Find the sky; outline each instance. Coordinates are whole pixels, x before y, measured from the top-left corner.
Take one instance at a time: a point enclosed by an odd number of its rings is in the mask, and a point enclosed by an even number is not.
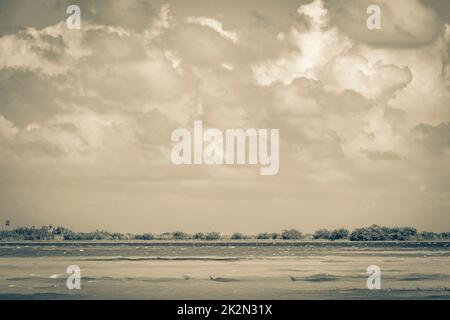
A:
[[[253,233],[295,228],[308,233],[320,228],[352,228],[374,224],[393,226],[412,226],[421,230],[450,231],[450,2],[444,0],[422,1],[416,0],[250,1],[154,1],[144,0],[110,1],[1,0],[0,5],[0,220],[10,219],[12,225],[61,225],[79,231],[102,229],[124,232],[208,231]],[[198,119],[208,128],[277,128],[280,136],[280,166],[277,175],[261,176],[257,165],[173,165],[170,156],[172,147],[171,134],[177,128],[191,129]],[[75,3],[81,8],[81,30],[70,30],[66,24],[66,8]],[[381,29],[367,29],[367,6],[377,4],[381,10]]]

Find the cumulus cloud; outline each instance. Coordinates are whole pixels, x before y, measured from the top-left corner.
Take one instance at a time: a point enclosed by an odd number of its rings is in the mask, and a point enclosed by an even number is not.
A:
[[[0,171],[2,180],[15,182],[0,193],[0,212],[13,212],[27,221],[34,216],[42,217],[42,223],[70,222],[64,214],[69,206],[89,217],[80,220],[80,228],[122,228],[123,212],[129,213],[130,231],[151,222],[157,232],[173,228],[173,221],[186,221],[185,216],[196,217],[205,224],[180,224],[179,229],[224,227],[222,231],[235,231],[233,221],[252,222],[264,214],[263,228],[283,229],[287,222],[312,230],[327,221],[330,225],[341,224],[391,223],[394,208],[402,218],[424,226],[423,213],[448,226],[448,168],[449,27],[436,18],[435,8],[417,1],[379,1],[382,11],[382,31],[375,33],[366,29],[366,1],[343,2],[318,0],[258,6],[257,11],[239,3],[239,14],[220,3],[213,10],[207,5],[187,6],[182,2],[156,5],[144,0],[133,0],[109,5],[107,1],[81,1],[83,23],[80,31],[65,28],[65,11],[30,4],[39,14],[27,20],[22,17],[23,7],[8,1],[0,3],[0,16],[5,9],[12,15],[0,20]],[[250,166],[228,167],[181,167],[170,164],[170,133],[177,127],[191,128],[194,120],[203,120],[205,127],[230,128],[280,128],[280,170],[277,176],[264,180]],[[51,205],[43,205],[40,184],[45,183],[56,191]],[[205,205],[217,212],[213,219],[208,219],[209,212],[199,212],[198,208]],[[20,206],[6,200],[7,193],[15,195]],[[99,224],[111,220],[111,225],[93,225],[92,216]],[[230,201],[234,204],[233,213],[228,210]],[[424,205],[411,202],[418,198]],[[61,186],[64,180],[71,188]]]
[[[34,70],[38,70],[43,73],[49,75],[55,75],[64,73],[76,64],[77,61],[92,54],[91,49],[84,44],[87,34],[94,32],[103,32],[107,34],[115,34],[120,37],[130,37],[129,32],[120,27],[85,24],[83,32],[76,32],[68,29],[63,21],[57,24],[38,30],[34,28],[29,28],[16,34],[11,35],[7,35],[0,37],[0,68],[20,68]]]
[[[331,60],[321,71],[320,79],[324,82],[344,89],[353,90],[359,93],[370,99],[375,99],[381,97],[389,97],[398,90],[407,86],[412,79],[412,74],[407,66],[401,67],[391,64],[383,64],[380,60],[371,65],[363,56],[352,54],[342,54]]]
[[[316,0],[309,4],[300,6],[298,13],[306,17],[309,23],[309,28],[302,30],[292,27],[290,40],[297,46],[297,50],[290,53],[288,57],[284,57],[253,66],[256,81],[261,85],[269,85],[275,81],[280,81],[285,84],[290,84],[292,80],[301,77],[318,80],[342,89],[354,90],[368,98],[373,99],[389,96],[396,91],[405,87],[412,80],[412,74],[407,66],[399,66],[392,64],[385,64],[380,60],[370,63],[363,55],[357,54],[355,49],[356,45],[335,27],[329,27],[329,13],[321,0]]]
[[[301,77],[312,79],[317,79],[317,71],[326,64],[329,60],[351,48],[352,44],[346,36],[339,33],[337,29],[328,27],[328,13],[321,0],[316,0],[311,3],[306,5],[302,5],[298,10],[299,14],[305,16],[310,25],[304,29],[300,29],[293,27],[290,32],[288,41],[289,41],[298,48],[287,56],[285,56],[259,64],[253,66],[253,70],[257,81],[260,85],[269,85],[275,81],[279,81],[289,85],[294,79]]]

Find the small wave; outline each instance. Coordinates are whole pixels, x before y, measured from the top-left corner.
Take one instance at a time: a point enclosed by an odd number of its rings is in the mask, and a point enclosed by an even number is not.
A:
[[[297,268],[281,268],[279,269],[275,269],[278,271],[284,271],[295,272],[299,272],[304,270]]]
[[[241,280],[231,278],[217,277],[210,276],[210,280],[218,282],[234,282],[239,281]]]
[[[144,277],[101,277],[93,278],[95,277],[92,277],[88,278],[82,278],[87,281],[90,282],[113,281],[117,281],[121,282],[124,281],[128,282],[131,281],[135,281],[140,282],[138,281],[147,282],[156,282],[154,283],[162,282],[183,281],[187,280],[182,277],[177,278],[173,277],[156,277],[152,278]]]
[[[445,280],[450,278],[450,276],[446,274],[426,274],[412,273],[414,274],[409,274],[402,276],[401,276],[397,279],[400,281],[415,281],[434,280]]]
[[[320,262],[325,263],[329,263],[333,264],[340,263],[347,263],[350,261],[344,260],[337,260],[329,259],[327,260],[323,260]]]
[[[166,282],[179,281],[184,279],[178,278],[166,278],[162,277],[164,278],[148,278],[144,279],[136,278],[131,280],[136,280],[146,282]]]
[[[314,282],[323,282],[334,281],[338,280],[338,277],[330,274],[316,274],[309,276],[299,279],[300,280]]]
[[[48,277],[38,276],[33,276],[15,277],[10,277],[5,279],[5,280],[10,281],[18,281],[16,282],[25,281],[49,281],[54,282],[51,280],[57,280],[59,281],[60,279],[58,274],[55,274]],[[82,279],[86,279],[88,278],[84,278]]]
[[[30,276],[28,276],[30,277],[26,276],[28,277],[14,277],[6,278],[7,281],[19,281],[34,280],[38,278]]]
[[[71,299],[78,298],[78,296],[68,294],[52,293],[38,293],[26,294],[12,293],[14,294],[8,293],[0,293],[0,300],[35,300],[56,299]]]
[[[195,257],[127,257],[121,256],[119,257],[107,257],[91,258],[86,260],[93,261],[159,261],[157,260],[166,261],[238,261],[242,259],[235,257],[210,257],[212,256],[204,257],[197,256]]]
[[[35,289],[48,289],[57,288],[61,285],[57,284],[53,284],[55,285],[39,286],[33,286],[30,288]]]

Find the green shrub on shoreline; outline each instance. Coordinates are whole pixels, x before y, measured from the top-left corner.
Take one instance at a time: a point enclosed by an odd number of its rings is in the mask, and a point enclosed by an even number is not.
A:
[[[349,234],[350,234],[348,230],[344,228],[340,228],[331,231],[326,229],[321,229],[316,231],[313,235],[313,239],[318,240],[333,240],[331,241],[338,240],[344,240],[349,238]]]
[[[284,230],[280,233],[270,233],[266,232],[255,235],[247,235],[237,232],[229,236],[214,232],[189,234],[182,231],[168,232],[157,235],[152,233],[134,234],[126,233],[128,234],[110,232],[102,230],[96,230],[92,232],[75,232],[69,229],[62,227],[54,227],[50,226],[34,227],[19,227],[15,229],[7,230],[0,230],[0,240],[7,241],[48,241],[53,240],[57,241],[64,240],[71,241],[136,240],[140,241],[159,240],[181,241],[179,240],[207,241],[230,240],[234,241],[251,240],[305,240],[309,239],[316,240],[327,240],[331,241],[338,240],[361,241],[419,241],[450,240],[450,232],[437,233],[435,232],[418,232],[415,228],[407,227],[384,227],[376,225],[355,229],[351,232],[344,228],[332,230],[323,229],[317,230],[312,236],[304,235],[299,231],[295,229]]]

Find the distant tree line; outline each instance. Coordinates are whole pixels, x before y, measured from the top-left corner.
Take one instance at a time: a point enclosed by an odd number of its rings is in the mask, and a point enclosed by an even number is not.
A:
[[[418,232],[415,228],[407,227],[391,227],[393,228],[379,226],[377,225],[373,225],[367,228],[358,228],[353,231],[349,236],[349,240],[354,241],[398,241],[419,240],[423,241],[432,240],[450,240],[450,232],[437,233],[433,232]]]
[[[437,233],[433,232],[418,232],[415,228],[407,227],[383,227],[376,225],[356,229],[351,232],[345,228],[341,228],[333,230],[323,229],[318,230],[311,235],[304,235],[299,231],[295,229],[284,230],[279,233],[269,233],[265,232],[254,235],[247,235],[240,233],[234,233],[230,235],[223,235],[218,232],[197,233],[191,234],[180,231],[170,232],[159,234],[146,233],[138,234],[128,234],[110,232],[101,230],[97,230],[92,232],[75,232],[69,229],[62,227],[54,227],[50,225],[38,228],[34,227],[20,227],[10,230],[0,230],[0,240],[72,240],[77,241],[100,240],[201,240],[209,241],[220,240],[253,240],[257,239],[262,240],[327,240],[332,241],[339,240],[362,241],[409,241],[450,240],[450,232]]]
[[[336,229],[331,231],[327,229],[321,229],[316,231],[313,235],[313,239],[333,240],[348,239],[349,237],[349,232],[348,230],[344,228],[339,228],[341,229]]]

